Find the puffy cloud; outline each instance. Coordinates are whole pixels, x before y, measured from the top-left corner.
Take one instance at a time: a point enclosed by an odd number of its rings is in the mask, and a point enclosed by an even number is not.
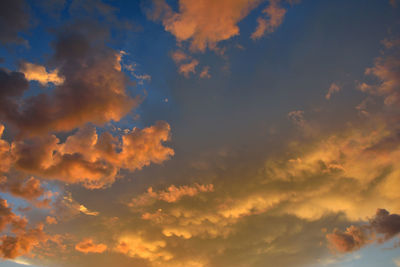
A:
[[[152,261],[160,260],[167,261],[173,258],[173,255],[167,251],[163,250],[167,243],[163,240],[149,240],[143,237],[139,234],[126,234],[118,238],[118,244],[114,251],[122,253],[130,257],[136,257],[146,259]]]
[[[258,39],[265,35],[273,32],[282,24],[284,17],[286,13],[286,9],[281,7],[280,4],[280,0],[270,0],[269,6],[264,9],[263,13],[269,18],[267,19],[260,17],[257,19],[258,25],[255,31],[252,33],[251,38],[254,40]]]
[[[190,55],[189,57],[187,54],[180,50],[177,50],[171,53],[171,57],[174,61],[175,63],[179,63],[183,61],[185,61],[189,59],[190,59]]]
[[[52,83],[56,85],[60,85],[64,82],[64,78],[59,76],[57,68],[51,72],[47,72],[45,67],[43,66],[27,62],[22,62],[19,71],[23,73],[24,73],[25,77],[28,81],[37,81],[42,85],[44,86],[48,84],[48,83]]]
[[[75,249],[80,252],[87,254],[88,253],[103,253],[105,250],[106,252],[107,247],[106,245],[101,243],[97,244],[90,238],[87,238],[75,245]]]
[[[171,148],[163,146],[163,142],[168,141],[170,133],[170,126],[164,122],[158,122],[153,126],[142,129],[135,128],[125,134],[119,139],[106,132],[99,136],[96,132],[95,128],[91,126],[87,126],[81,129],[73,135],[69,136],[64,143],[60,143],[60,140],[54,135],[35,139],[28,141],[21,141],[12,143],[12,153],[15,159],[14,165],[17,169],[51,179],[55,179],[70,183],[82,183],[88,188],[99,188],[113,183],[120,168],[132,171],[143,168],[151,163],[162,163],[175,153]]]
[[[8,72],[4,70],[0,70],[0,102],[0,117],[14,126],[24,135],[37,135],[53,131],[66,131],[71,130],[90,122],[101,125],[111,120],[117,121],[126,115],[137,105],[140,100],[129,95],[126,89],[129,84],[128,79],[124,73],[114,67],[120,61],[119,52],[103,45],[103,41],[90,36],[82,30],[68,29],[60,33],[58,38],[54,45],[55,52],[51,62],[58,70],[58,77],[64,77],[64,82],[55,86],[53,90],[29,97],[21,99],[22,93],[28,89],[27,81],[21,72]],[[36,79],[42,82],[51,80],[55,82],[56,78],[48,74],[46,78],[40,76],[46,71],[37,66],[25,65],[24,69],[30,79]],[[35,75],[33,75],[33,69],[35,69]]]
[[[194,51],[204,51],[208,48],[212,49],[216,49],[217,43],[230,38],[239,34],[239,28],[237,24],[248,15],[250,11],[256,7],[262,1],[258,0],[223,0],[219,1],[207,0],[179,0],[179,12],[174,12],[168,4],[163,0],[158,0],[154,2],[154,9],[149,13],[149,17],[155,20],[161,20],[165,29],[176,37],[177,41],[189,41],[191,50]]]
[[[14,180],[10,180],[6,178],[0,181],[0,189],[1,191],[9,193],[14,196],[26,199],[27,200],[32,201],[40,206],[42,206],[49,202],[50,200],[46,198],[42,201],[37,200],[41,197],[51,194],[51,191],[45,192],[45,188],[44,188],[39,180],[33,177],[32,177],[24,181]]]
[[[199,63],[198,60],[194,59],[189,62],[190,63],[181,64],[178,69],[179,73],[184,75],[187,79],[189,77],[190,73],[196,73],[196,68]]]
[[[28,223],[26,219],[19,216],[13,213],[6,200],[0,198],[0,232],[3,232],[9,224],[11,228],[11,233],[7,234],[3,234],[0,238],[0,257],[7,259],[12,259],[25,254],[29,252],[34,248],[45,242],[49,239],[49,236],[43,232],[43,225],[41,224],[34,228],[28,228]]]
[[[335,83],[332,83],[328,90],[327,94],[325,96],[326,99],[329,100],[333,94],[338,92],[342,89]]]
[[[210,67],[209,66],[205,66],[202,70],[200,74],[199,73],[200,78],[207,78],[207,79],[211,78],[211,76],[209,72]]]
[[[72,194],[70,192],[66,192],[64,195],[60,195],[56,200],[54,204],[54,208],[51,212],[52,215],[56,217],[57,221],[59,221],[69,219],[80,214],[83,214],[91,216],[97,216],[101,213],[89,209],[84,205],[78,202],[72,198]]]
[[[326,235],[328,241],[333,248],[340,252],[349,252],[357,250],[374,241],[381,243],[391,239],[400,233],[400,215],[396,214],[390,214],[386,209],[378,209],[375,216],[370,220],[368,224],[360,226],[352,226],[347,228],[345,232],[335,229],[333,233]]]
[[[368,239],[363,229],[355,226],[351,226],[343,232],[337,229],[335,229],[333,233],[326,236],[328,241],[333,247],[335,249],[340,252],[349,252],[360,249],[363,246],[368,243]]]
[[[196,183],[194,186],[188,186],[186,185],[177,187],[174,185],[169,186],[166,190],[154,191],[152,187],[148,188],[147,192],[131,200],[128,205],[135,208],[136,207],[147,206],[153,204],[155,200],[159,200],[171,203],[179,201],[182,197],[188,196],[193,197],[200,193],[205,192],[213,192],[214,188],[213,184],[200,185]]]
[[[25,0],[4,0],[0,2],[0,25],[7,25],[7,27],[1,27],[0,32],[0,44],[13,43],[22,43],[25,41],[19,36],[19,32],[28,29],[30,25],[29,22],[29,14],[27,8],[27,4]]]
[[[14,236],[7,235],[3,235],[0,239],[1,242],[0,247],[0,252],[2,257],[8,259],[12,259],[22,255],[26,254],[41,243],[46,242],[48,239],[47,235],[43,231],[43,227],[39,225],[39,227],[31,229],[26,230]]]
[[[384,97],[384,104],[391,106],[398,106],[400,102],[400,47],[398,43],[394,42],[389,42],[387,41],[385,45],[388,49],[391,49],[395,51],[388,51],[382,56],[375,59],[375,63],[373,67],[366,69],[365,74],[369,76],[373,77],[378,81],[375,83],[360,83],[359,88],[362,91],[370,94]]]
[[[10,151],[10,144],[6,141],[2,139],[1,139],[4,129],[4,125],[0,124],[0,174],[8,171],[12,163],[12,159]]]
[[[49,224],[57,224],[58,222],[56,218],[50,216],[46,216],[46,223]]]

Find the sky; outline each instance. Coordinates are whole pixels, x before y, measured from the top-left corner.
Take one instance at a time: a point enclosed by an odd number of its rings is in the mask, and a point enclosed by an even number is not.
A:
[[[109,266],[132,267],[266,267],[353,267],[400,266],[400,11],[400,2],[395,0],[3,0],[0,4],[0,266],[98,267]]]

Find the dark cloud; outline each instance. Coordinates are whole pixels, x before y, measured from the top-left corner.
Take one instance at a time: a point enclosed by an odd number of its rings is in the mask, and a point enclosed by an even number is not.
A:
[[[64,83],[57,86],[50,92],[45,92],[21,100],[22,91],[27,90],[28,86],[23,74],[18,72],[9,72],[2,70],[0,74],[0,99],[1,103],[0,114],[1,118],[14,126],[23,135],[37,135],[52,131],[69,131],[90,122],[101,125],[111,120],[118,121],[132,110],[140,101],[138,97],[134,98],[127,92],[127,86],[130,84],[126,76],[122,71],[119,63],[121,56],[119,52],[105,46],[99,38],[92,40],[88,36],[74,28],[74,31],[70,29],[60,32],[57,40],[54,44],[55,51],[52,63],[58,71],[59,75],[65,78]]]
[[[358,250],[366,245],[375,241],[382,243],[391,239],[400,233],[400,215],[396,214],[390,214],[386,209],[378,209],[375,216],[370,221],[368,224],[360,226],[355,226],[353,225],[348,228],[344,232],[336,228],[333,233],[326,235],[328,241],[332,248],[340,252],[350,252]]]

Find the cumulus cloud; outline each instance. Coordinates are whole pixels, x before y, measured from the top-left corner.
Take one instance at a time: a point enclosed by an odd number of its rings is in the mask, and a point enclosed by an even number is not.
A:
[[[139,99],[129,95],[126,89],[129,83],[126,75],[114,66],[119,63],[119,52],[105,46],[102,41],[95,38],[89,39],[89,35],[74,29],[68,29],[59,33],[59,37],[53,45],[55,52],[51,62],[59,72],[48,73],[39,66],[34,66],[25,64],[22,69],[29,79],[35,79],[41,82],[56,81],[57,84],[53,90],[44,92],[21,100],[22,95],[29,87],[23,73],[1,70],[0,75],[1,100],[0,113],[0,118],[9,123],[19,130],[21,135],[37,135],[46,133],[50,131],[67,131],[72,130],[89,122],[100,125],[112,120],[118,121],[132,110],[139,103]],[[60,83],[59,77],[64,77],[64,82]]]
[[[251,10],[258,6],[261,0],[223,0],[219,1],[207,0],[179,0],[179,12],[174,12],[170,6],[163,0],[158,0],[154,2],[154,8],[148,14],[151,19],[155,20],[159,20],[163,23],[164,29],[174,35],[178,42],[187,41],[190,43],[190,47],[192,51],[200,51],[204,52],[207,48],[216,49],[218,42],[229,39],[239,34],[239,28],[237,24],[248,15]]]
[[[365,233],[363,229],[355,226],[351,226],[343,232],[337,229],[336,228],[332,234],[327,234],[326,238],[331,245],[335,249],[340,252],[350,252],[359,249],[368,243],[368,238]]]
[[[3,44],[11,43],[15,43],[19,44],[25,42],[23,38],[19,36],[20,32],[28,29],[30,25],[29,22],[29,16],[27,4],[25,0],[4,0],[0,2],[0,25],[8,25],[5,27],[1,27],[0,32],[0,43]]]
[[[173,258],[173,255],[167,251],[163,250],[167,243],[163,240],[149,240],[145,238],[139,234],[127,234],[119,237],[118,240],[118,244],[115,249],[115,251],[126,255],[130,257],[136,257],[146,259],[152,261],[161,259],[167,261]]]
[[[99,188],[113,183],[120,169],[127,169],[131,171],[141,169],[151,163],[161,163],[173,155],[174,151],[170,148],[163,146],[163,142],[168,141],[170,136],[170,126],[165,122],[158,122],[153,126],[142,129],[135,128],[125,134],[120,138],[114,137],[106,131],[99,136],[93,126],[87,126],[81,129],[73,135],[69,136],[64,143],[60,143],[60,141],[55,135],[47,136],[26,141],[19,141],[12,143],[11,153],[14,159],[14,165],[17,169],[46,178],[59,180],[70,183],[81,183],[88,188]]]
[[[73,200],[72,195],[70,192],[66,192],[64,195],[60,195],[56,200],[54,204],[54,208],[51,212],[51,214],[56,217],[55,218],[57,221],[66,220],[74,217],[80,214],[84,214],[90,216],[97,216],[100,214],[98,211],[94,211],[89,209],[84,205],[78,202],[74,199]]]
[[[174,185],[169,186],[166,190],[154,191],[152,187],[149,187],[146,193],[134,198],[127,204],[131,207],[136,207],[147,206],[153,204],[157,200],[164,201],[170,203],[177,202],[182,198],[186,196],[193,197],[203,192],[213,192],[214,188],[213,184],[208,184],[202,185],[197,183],[193,186],[189,186],[185,185],[177,187]]]
[[[209,72],[210,67],[209,66],[205,66],[202,70],[199,75],[200,78],[204,78],[208,79],[212,77],[211,76]]]
[[[12,180],[5,177],[0,180],[0,191],[11,194],[16,197],[22,198],[31,202],[38,207],[47,207],[50,203],[51,199],[49,198],[53,193],[50,191],[46,191],[39,179],[32,177],[24,181],[13,179]],[[41,200],[38,198],[42,198]]]
[[[326,99],[329,100],[333,94],[334,94],[340,91],[341,89],[336,83],[332,83],[329,88],[327,94],[325,96]]]
[[[10,144],[6,141],[2,139],[2,135],[4,131],[4,125],[0,124],[0,174],[8,171],[12,163],[12,159],[10,151]]]
[[[267,19],[260,17],[257,19],[258,25],[255,31],[252,33],[251,38],[254,40],[258,39],[265,35],[273,32],[282,24],[284,17],[286,13],[286,9],[280,6],[280,0],[270,0],[269,2],[269,6],[265,8],[262,12],[264,13],[267,18]]]
[[[6,259],[12,259],[25,254],[29,252],[34,248],[45,242],[49,239],[49,236],[43,232],[43,225],[41,224],[33,228],[28,228],[28,221],[24,218],[17,215],[13,213],[6,200],[0,198],[0,232],[4,232],[9,224],[11,229],[11,233],[3,233],[0,237],[0,257]]]
[[[91,238],[87,238],[75,245],[75,249],[80,252],[87,254],[88,253],[102,253],[107,250],[107,246],[104,244],[100,243],[96,244]]]
[[[340,252],[349,252],[357,250],[370,243],[376,241],[380,243],[387,241],[391,239],[400,233],[400,215],[396,214],[390,214],[386,209],[378,209],[375,216],[368,222],[370,223],[360,226],[350,226],[344,233],[336,228],[332,234],[327,234],[326,236],[329,243],[333,248]]]
[[[28,81],[38,81],[41,85],[45,86],[49,83],[53,83],[55,85],[59,85],[63,83],[64,82],[64,78],[59,76],[57,68],[51,72],[47,72],[45,67],[44,66],[31,63],[27,62],[22,62],[19,71],[23,73],[24,73],[25,77]]]
[[[183,75],[187,78],[188,78],[191,73],[196,73],[196,68],[199,63],[198,60],[194,59],[189,62],[190,63],[181,64],[178,69],[179,73]]]
[[[359,89],[364,92],[369,94],[374,95],[382,96],[384,99],[384,103],[389,106],[398,106],[400,102],[400,46],[395,42],[391,42],[390,45],[387,41],[386,46],[393,51],[384,51],[386,52],[383,56],[376,58],[374,66],[366,69],[365,74],[376,79],[378,81],[375,83],[368,83],[364,82],[359,84]]]

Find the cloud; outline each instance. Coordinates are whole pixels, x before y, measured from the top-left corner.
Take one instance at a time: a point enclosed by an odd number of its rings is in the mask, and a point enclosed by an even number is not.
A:
[[[269,34],[275,31],[283,22],[284,17],[286,13],[286,9],[282,8],[280,5],[280,0],[270,0],[269,2],[269,6],[265,8],[262,12],[269,18],[267,19],[260,17],[257,19],[258,25],[255,31],[252,33],[251,38],[254,40],[258,39],[265,35],[265,34]]]
[[[158,0],[154,2],[154,8],[147,15],[154,20],[159,20],[163,23],[164,29],[174,35],[178,42],[187,41],[190,43],[190,49],[193,51],[199,51],[204,52],[207,48],[212,49],[216,49],[218,42],[227,40],[239,34],[239,30],[238,23],[249,14],[251,10],[258,6],[261,0],[223,0],[219,1],[207,0],[179,0],[179,12],[174,12],[168,4],[163,0]]]
[[[7,25],[7,27],[1,27],[0,32],[0,44],[15,43],[20,44],[26,42],[23,38],[19,36],[19,32],[24,31],[28,29],[30,25],[29,20],[28,6],[25,0],[2,0],[0,3],[0,25]]]
[[[87,254],[88,253],[102,253],[107,250],[107,246],[106,245],[101,243],[97,244],[90,238],[87,238],[75,245],[75,249],[80,252]]]
[[[57,68],[51,72],[47,72],[45,67],[43,66],[27,62],[22,62],[19,71],[23,73],[24,73],[25,77],[28,81],[38,81],[41,85],[45,86],[49,83],[53,83],[55,85],[59,85],[63,83],[64,82],[64,78],[59,76]]]
[[[329,100],[333,94],[334,94],[340,91],[341,90],[341,86],[340,88],[336,83],[332,83],[328,90],[327,94],[325,96],[326,99]]]
[[[70,192],[66,192],[64,195],[60,195],[56,200],[53,206],[54,206],[53,211],[52,209],[51,214],[57,218],[54,218],[58,221],[64,221],[74,217],[80,214],[84,214],[90,216],[97,216],[101,213],[89,209],[84,205],[78,202],[74,199],[73,200],[72,195]]]
[[[4,125],[0,124],[0,175],[8,171],[12,163],[12,160],[10,150],[10,144],[6,141],[2,139],[2,135],[4,131]],[[1,103],[1,99],[0,101]]]
[[[69,136],[64,143],[60,143],[60,140],[54,135],[33,139],[29,141],[20,141],[12,143],[11,153],[14,159],[14,166],[19,170],[46,178],[59,180],[70,183],[81,183],[88,188],[100,188],[112,184],[115,180],[117,174],[120,169],[127,169],[131,171],[141,169],[151,163],[155,163],[159,164],[168,159],[174,155],[174,151],[170,148],[163,146],[163,142],[168,141],[170,136],[170,126],[165,122],[158,122],[153,126],[142,129],[135,128],[122,135],[120,139],[113,136],[107,132],[105,132],[99,136],[96,132],[95,128],[91,126],[87,126],[81,129],[73,135]]]
[[[350,252],[359,249],[368,243],[368,239],[362,228],[354,226],[349,226],[344,233],[336,228],[332,234],[327,234],[326,237],[328,241],[333,247],[335,249],[340,252]]]
[[[46,216],[46,223],[50,225],[53,224],[57,224],[58,222],[56,218],[50,216]]]
[[[204,78],[208,79],[211,78],[211,74],[210,76],[209,71],[210,67],[209,66],[205,66],[202,70],[199,76],[201,77],[199,78]]]
[[[370,220],[368,224],[360,226],[352,226],[348,228],[343,232],[337,229],[336,228],[332,234],[327,234],[326,237],[331,246],[339,252],[351,252],[359,249],[372,242],[377,241],[382,243],[391,239],[400,233],[400,215],[396,214],[390,214],[386,209],[378,209],[375,216]]]
[[[304,118],[304,111],[300,110],[296,110],[288,113],[288,116],[291,121],[295,124],[300,127],[304,127],[306,123],[305,119]]]
[[[126,255],[130,257],[136,257],[146,259],[153,261],[161,259],[164,261],[167,261],[173,258],[172,254],[162,249],[166,246],[166,242],[163,240],[148,240],[143,237],[139,234],[127,234],[119,237],[118,240],[118,244],[115,251]]]
[[[58,38],[53,45],[55,52],[51,61],[58,71],[58,77],[64,77],[64,82],[55,86],[53,90],[44,92],[25,98],[21,98],[23,93],[28,90],[29,86],[23,74],[19,72],[0,71],[1,102],[0,111],[0,118],[9,123],[19,131],[21,135],[28,135],[32,136],[54,131],[70,131],[89,122],[100,125],[112,120],[118,121],[136,107],[140,101],[138,97],[134,98],[128,94],[126,89],[129,84],[128,79],[124,73],[114,67],[119,63],[119,52],[105,46],[102,39],[96,38],[85,32],[85,27],[81,26],[82,30],[68,29],[60,32]],[[34,67],[25,64],[24,70],[30,77],[44,82],[49,80],[56,81],[55,74],[47,74],[47,78],[42,77],[46,72],[38,66]],[[33,77],[33,68],[36,72]]]
[[[174,185],[169,186],[166,190],[154,191],[152,187],[147,188],[147,192],[134,198],[129,202],[128,206],[135,208],[138,207],[147,206],[153,204],[157,200],[164,201],[169,203],[173,203],[178,201],[182,198],[186,196],[193,197],[201,193],[208,192],[213,192],[214,188],[213,184],[200,185],[196,183],[194,186],[188,186],[186,185],[177,187]]]
[[[7,234],[3,233],[0,237],[0,257],[6,259],[12,259],[25,254],[29,252],[34,248],[45,242],[49,239],[49,236],[43,232],[43,226],[44,225],[40,224],[34,228],[28,228],[28,223],[26,219],[19,216],[13,213],[6,200],[0,198],[0,232],[3,232],[9,224],[11,228],[11,233]]]
[[[39,207],[47,207],[50,201],[48,197],[52,195],[51,191],[46,192],[44,187],[43,187],[41,181],[33,177],[32,177],[24,181],[16,180],[10,180],[5,177],[0,183],[0,191],[11,194],[11,195],[25,199],[31,202]],[[44,198],[42,201],[38,199],[42,197]]]
[[[174,61],[175,63],[179,63],[183,61],[185,61],[189,59],[190,59],[190,55],[189,57],[187,54],[180,50],[177,50],[172,53],[171,52],[171,57]]]
[[[189,77],[190,73],[196,73],[196,68],[199,63],[198,60],[194,59],[189,62],[190,63],[181,64],[178,69],[179,73],[184,75],[187,79]]]
[[[396,42],[392,42],[385,45],[388,49],[392,49],[392,51],[384,51],[386,52],[383,56],[376,58],[374,66],[366,69],[365,74],[376,79],[378,81],[375,83],[360,83],[358,88],[363,92],[370,94],[384,97],[384,103],[389,106],[398,106],[400,102],[400,46]]]

